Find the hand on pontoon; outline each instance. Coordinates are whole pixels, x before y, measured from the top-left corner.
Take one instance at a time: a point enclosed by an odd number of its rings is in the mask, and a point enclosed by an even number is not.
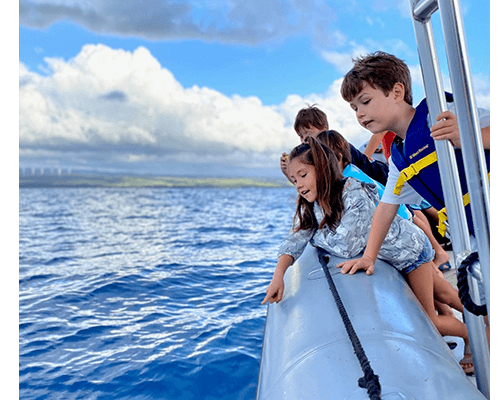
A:
[[[374,271],[374,261],[368,257],[365,256],[358,259],[348,260],[338,264],[336,268],[341,268],[341,273],[344,274],[348,273],[352,275],[359,270],[365,270],[367,275],[372,275]]]

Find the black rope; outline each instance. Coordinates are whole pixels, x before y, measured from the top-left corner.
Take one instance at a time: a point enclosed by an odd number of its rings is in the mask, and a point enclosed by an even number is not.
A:
[[[475,304],[471,297],[469,292],[469,288],[467,276],[467,269],[475,263],[479,261],[478,253],[473,251],[467,258],[463,260],[458,268],[457,277],[457,285],[459,292],[459,296],[461,301],[463,305],[468,311],[477,316],[481,315],[483,316],[487,315],[487,309],[486,305],[479,305]]]
[[[318,248],[320,265],[321,264],[331,292],[333,296],[350,340],[355,354],[363,372],[364,376],[358,379],[358,386],[366,389],[370,400],[381,400],[381,387],[378,375],[375,374],[370,365],[369,361],[349,318],[333,280],[327,265],[329,260],[329,255],[324,249]]]

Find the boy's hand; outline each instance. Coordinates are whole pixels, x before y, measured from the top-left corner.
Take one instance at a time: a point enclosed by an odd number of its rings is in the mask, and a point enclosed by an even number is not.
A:
[[[344,274],[348,273],[352,275],[358,270],[366,270],[366,275],[372,275],[374,271],[375,266],[373,260],[368,257],[364,257],[357,259],[345,261],[337,265],[337,268],[341,268],[341,273]]]
[[[430,128],[431,136],[436,140],[442,140],[449,139],[455,147],[460,147],[460,139],[457,119],[455,115],[450,111],[444,111],[438,115],[437,120],[439,122],[434,125]]]
[[[260,305],[264,305],[268,300],[270,304],[275,303],[279,303],[281,300],[283,296],[284,290],[284,283],[283,279],[275,279],[274,277],[266,291],[266,296]]]

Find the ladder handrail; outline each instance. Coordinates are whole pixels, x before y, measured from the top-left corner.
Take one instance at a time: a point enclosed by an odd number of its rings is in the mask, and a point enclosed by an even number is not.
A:
[[[475,231],[478,240],[479,258],[484,279],[487,305],[489,311],[489,188],[483,191],[481,186],[488,185],[484,178],[486,169],[483,150],[473,92],[471,88],[467,54],[458,0],[410,0],[416,39],[430,116],[435,121],[439,113],[446,110],[444,92],[432,28],[431,15],[439,9],[447,44],[447,56],[455,99],[464,163],[474,172],[466,174]],[[453,148],[449,141],[435,141],[441,178],[446,184],[442,186],[448,217],[456,264],[471,251],[471,245],[462,197],[456,160]],[[464,309],[464,315],[468,331],[475,369],[476,381],[479,390],[488,398],[490,393],[489,350],[483,320]],[[469,284],[472,298],[477,301],[479,297],[479,283],[469,275]],[[458,71],[455,64],[460,64]],[[479,243],[480,239],[487,243]],[[472,135],[468,134],[472,128]]]
[[[482,272],[484,278],[483,282],[487,306],[490,310],[490,190],[484,153],[484,149],[470,73],[464,30],[457,0],[439,0],[440,12],[445,40],[447,56],[456,107],[464,165],[477,166],[477,168],[465,168],[467,184],[471,203],[471,208],[475,234]]]

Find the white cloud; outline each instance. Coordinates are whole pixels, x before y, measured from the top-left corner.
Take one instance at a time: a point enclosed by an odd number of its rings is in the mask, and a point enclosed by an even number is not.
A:
[[[62,160],[93,159],[102,161],[114,159],[120,163],[155,162],[159,165],[168,162],[208,164],[219,162],[244,167],[278,168],[279,155],[300,143],[292,127],[296,114],[303,107],[316,103],[328,116],[330,127],[337,130],[358,146],[370,136],[358,125],[351,110],[339,93],[341,80],[335,81],[325,93],[306,96],[289,95],[283,103],[275,106],[264,106],[257,97],[227,96],[209,88],[196,86],[184,88],[167,69],[163,68],[147,49],[140,47],[133,52],[112,49],[103,45],[86,45],[76,57],[67,61],[51,58],[45,59],[52,73],[47,76],[30,71],[20,63],[19,114],[20,127],[19,140],[21,157],[48,157],[54,160],[58,151]]]
[[[491,88],[489,76],[478,75],[474,75],[472,79],[473,81],[473,87],[477,106],[483,108],[490,109],[490,86]]]
[[[365,47],[352,42],[350,45],[351,46],[351,50],[347,52],[327,51],[322,51],[321,55],[324,60],[335,66],[338,70],[344,74],[348,72],[351,68],[353,64],[352,60],[370,53],[370,51]]]
[[[330,128],[338,131],[357,147],[370,138],[370,133],[359,126],[350,107],[340,96],[341,79],[335,80],[325,93],[302,96],[290,94],[281,105],[265,106],[257,97],[227,96],[211,88],[194,86],[185,88],[142,46],[131,52],[100,45],[86,45],[76,57],[67,61],[55,58],[46,58],[51,74],[43,75],[30,71],[21,63],[19,69],[19,134],[20,156],[27,158],[46,157],[53,164],[57,158],[64,161],[82,159],[82,165],[92,158],[100,162],[141,163],[152,162],[161,168],[171,162],[204,164],[227,163],[229,169],[233,166],[278,169],[279,155],[300,143],[292,127],[296,114],[301,108],[315,104],[327,114]],[[489,100],[489,85],[486,79],[475,78],[479,105],[484,107]],[[410,66],[413,79],[414,103],[418,102],[423,96],[419,66]],[[345,68],[352,65],[351,56],[338,53],[329,56]]]
[[[324,112],[327,116],[329,128],[337,131],[343,135],[347,140],[357,147],[369,139],[371,134],[360,126],[357,121],[354,113],[347,102],[344,101],[340,94],[342,78],[333,82],[326,92],[321,94],[311,94],[304,97],[303,98],[297,95],[289,95],[282,104],[273,107],[277,112],[283,116],[285,121],[293,127],[294,120],[297,113],[302,108],[315,105]],[[295,144],[298,144],[298,137],[295,136]]]
[[[20,125],[19,140],[21,149],[39,149],[84,152],[108,152],[127,154],[122,160],[136,161],[147,155],[191,154],[196,160],[209,154],[215,157],[226,157],[233,152],[262,154],[264,159],[268,159],[271,153],[276,159],[283,149],[291,147],[295,142],[292,127],[285,122],[285,118],[273,108],[266,106],[256,97],[226,96],[210,88],[194,86],[185,89],[167,69],[163,68],[147,49],[140,47],[133,52],[112,49],[103,45],[86,45],[76,57],[68,61],[51,58],[45,59],[52,72],[48,77],[30,71],[20,63],[19,114]]]

